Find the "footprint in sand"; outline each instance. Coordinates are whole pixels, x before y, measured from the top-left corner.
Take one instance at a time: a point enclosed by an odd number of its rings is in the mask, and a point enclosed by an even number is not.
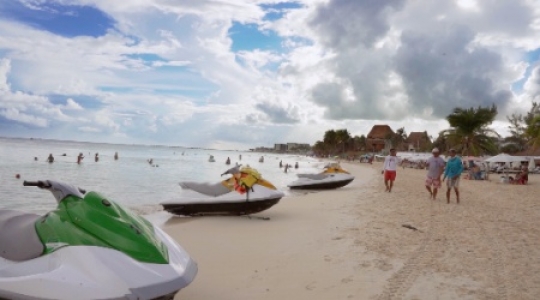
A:
[[[352,276],[348,276],[350,277],[343,278],[341,281],[343,284],[346,284],[353,281]]]
[[[383,271],[388,271],[394,268],[393,267],[393,266],[385,261],[386,260],[378,260],[376,264],[377,268],[378,268]]]
[[[311,290],[310,291],[314,289],[315,289],[316,285],[315,287],[316,282],[313,282],[305,286],[306,291],[307,290]]]

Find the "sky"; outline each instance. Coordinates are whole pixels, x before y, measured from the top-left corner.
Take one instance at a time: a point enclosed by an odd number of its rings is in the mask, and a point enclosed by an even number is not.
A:
[[[433,137],[450,126],[444,118],[456,107],[498,106],[499,115],[492,127],[504,136],[508,134],[506,115],[528,111],[533,101],[540,102],[540,0],[458,0],[454,1],[404,0],[145,0],[120,1],[99,0],[1,0],[0,5],[0,137],[42,138],[114,143],[158,144],[228,149],[243,149],[289,142],[312,144],[323,137],[325,130],[347,128],[352,135],[366,135],[374,124],[388,124],[395,130],[403,126],[406,132],[427,130]]]

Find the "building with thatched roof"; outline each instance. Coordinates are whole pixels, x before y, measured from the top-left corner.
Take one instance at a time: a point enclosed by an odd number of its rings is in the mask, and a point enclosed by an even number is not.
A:
[[[388,150],[391,144],[389,137],[394,135],[394,131],[387,125],[374,125],[371,130],[368,134],[366,138],[366,150],[368,151],[379,152],[383,150]]]
[[[430,139],[426,131],[422,132],[411,132],[406,140],[407,149],[405,150],[410,151],[418,152],[423,151],[428,151],[432,144]]]

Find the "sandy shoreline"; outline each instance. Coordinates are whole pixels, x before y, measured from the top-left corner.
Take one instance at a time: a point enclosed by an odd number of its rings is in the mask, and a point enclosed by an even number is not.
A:
[[[529,186],[502,185],[496,182],[497,176],[492,176],[492,182],[462,180],[462,203],[448,205],[439,194],[439,201],[430,201],[423,185],[425,171],[409,169],[399,170],[396,185],[392,193],[384,192],[379,163],[372,166],[364,164],[342,164],[357,177],[353,184],[341,189],[286,198],[273,208],[258,215],[271,218],[267,221],[237,217],[172,218],[163,226],[199,263],[199,274],[193,283],[177,295],[176,299],[436,299],[537,299],[540,293],[540,206],[536,196],[540,190],[539,178],[532,174]],[[403,224],[417,227],[418,231],[405,228]]]

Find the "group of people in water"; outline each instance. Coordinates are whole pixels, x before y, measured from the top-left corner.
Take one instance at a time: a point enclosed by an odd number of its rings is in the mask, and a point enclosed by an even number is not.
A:
[[[83,153],[81,151],[77,157],[77,164],[79,164],[83,161],[84,157]],[[52,153],[50,153],[46,160],[49,163],[53,163],[55,159]],[[94,160],[96,162],[100,161],[99,160],[99,153],[95,153]],[[118,160],[119,156],[118,157],[118,152],[115,152],[114,156],[114,160]],[[34,161],[38,161],[38,157],[34,157]],[[60,156],[68,156],[65,153]]]
[[[281,159],[279,163],[279,168],[283,168],[284,167],[284,173],[287,173],[288,169],[292,168],[293,166],[290,164],[285,164],[285,167],[282,161]],[[230,165],[231,164],[231,160],[230,157],[227,157],[227,159],[225,163],[226,165]],[[299,167],[299,165],[297,161],[294,166],[295,169],[298,169]],[[263,162],[265,160],[261,159],[260,158],[259,162]],[[240,154],[239,156],[239,160],[241,160],[242,156]],[[238,166],[238,163],[237,164]]]

